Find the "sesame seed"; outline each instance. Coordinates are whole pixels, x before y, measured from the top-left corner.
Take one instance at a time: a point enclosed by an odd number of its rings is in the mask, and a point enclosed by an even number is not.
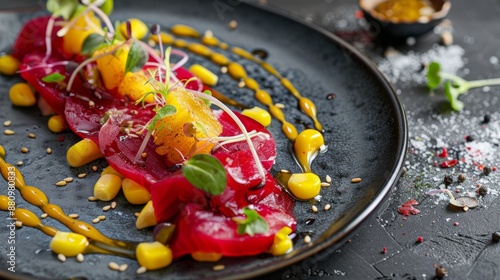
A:
[[[12,135],[16,133],[12,130],[6,129],[5,131],[4,129],[4,134],[7,135]]]
[[[311,237],[308,235],[307,234],[304,238],[304,243],[306,243],[306,244],[311,242]]]
[[[23,162],[22,161],[18,161],[16,164],[19,166],[22,166],[23,164]]]
[[[68,217],[75,219],[79,218],[79,214],[73,213],[71,214],[69,214]]]
[[[97,218],[102,221],[106,219],[106,216],[102,215],[98,216]]]
[[[89,196],[88,199],[90,201],[97,201],[98,199],[97,198],[93,196]]]
[[[139,267],[136,271],[136,274],[142,274],[146,272],[148,270],[144,267],[143,266]]]
[[[135,212],[134,215],[135,217],[139,217],[140,215],[140,213],[139,212]]]
[[[76,260],[81,263],[82,262],[84,261],[84,255],[80,253],[76,256]]]
[[[329,187],[330,185],[330,183],[322,182],[321,185],[321,187]]]
[[[111,208],[114,209],[117,207],[117,204],[114,200],[111,204]]]
[[[91,101],[89,101],[88,105],[89,103],[89,107],[94,107],[95,106],[95,102]]]
[[[36,138],[36,135],[32,133],[30,133],[29,132],[28,137],[33,139]]]
[[[361,182],[361,178],[354,178],[350,180],[352,181],[350,182],[354,183],[358,183]]]
[[[331,205],[330,204],[326,204],[324,207],[324,210],[327,211],[331,209]]]
[[[318,208],[314,205],[312,205],[312,208],[311,206],[313,212],[318,212]]]
[[[66,186],[67,184],[67,182],[65,181],[60,181],[55,184],[55,185],[59,187]]]
[[[246,85],[244,81],[240,81],[238,84],[238,87],[241,88],[245,87],[245,85]]]
[[[51,154],[52,153],[52,149],[51,148],[47,148],[46,151],[47,154]]]
[[[225,269],[225,266],[223,265],[217,265],[213,267],[214,272],[215,271],[219,271]]]
[[[98,218],[96,218],[92,220],[92,224],[93,222],[95,224],[100,222],[100,219]]]
[[[98,167],[94,165],[93,167],[92,165],[92,169],[95,173],[98,169]]]
[[[23,223],[20,221],[16,221],[15,224],[15,226],[19,228],[22,227]]]
[[[220,73],[227,73],[228,69],[226,66],[222,66],[224,67],[221,67],[220,71],[222,72]]]
[[[68,177],[62,180],[66,182],[68,183],[73,182],[73,177]]]
[[[276,107],[281,109],[285,108],[285,105],[281,103],[276,103],[275,105]]]
[[[288,170],[283,169],[279,171],[281,172],[279,173],[288,173],[286,174],[290,173],[292,173]]]
[[[326,175],[325,179],[327,183],[331,183],[332,180],[330,176],[328,175]]]
[[[120,265],[118,270],[121,272],[123,272],[127,270],[128,266],[128,264],[124,264]]]
[[[66,256],[62,254],[58,254],[57,257],[59,261],[64,262],[66,261]]]
[[[114,262],[110,262],[108,265],[108,267],[112,270],[117,270],[119,269],[119,265],[118,264]]]
[[[48,217],[48,214],[47,213],[43,213],[39,216],[43,219],[44,219]]]
[[[29,152],[28,148],[24,147],[22,147],[21,150],[22,153],[28,153]]]
[[[87,174],[85,173],[81,173],[77,175],[78,178],[82,178],[86,177]]]
[[[145,152],[144,151],[141,155],[142,158],[146,158],[147,157],[147,153]]]
[[[108,206],[105,206],[101,209],[104,211],[109,211],[111,209],[111,205],[106,205]]]
[[[237,21],[235,20],[231,20],[228,25],[228,27],[232,30],[236,29],[238,25]]]
[[[9,127],[12,123],[13,122],[9,120],[5,120],[7,121],[4,121],[3,125],[6,127]]]

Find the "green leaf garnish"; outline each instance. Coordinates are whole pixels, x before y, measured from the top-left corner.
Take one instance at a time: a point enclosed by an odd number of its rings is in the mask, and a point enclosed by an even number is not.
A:
[[[163,118],[168,116],[173,115],[177,112],[177,108],[175,106],[171,105],[164,105],[166,106],[162,107],[156,111],[156,115],[155,116],[147,127],[147,128],[149,131],[153,131],[155,127],[157,122]]]
[[[440,70],[440,64],[436,62],[432,62],[428,67],[427,71],[428,87],[432,90],[436,89],[441,83],[441,78],[439,74]]]
[[[100,7],[100,8],[105,14],[109,16],[112,12],[114,7],[114,1],[112,0],[106,0]]]
[[[212,195],[218,195],[225,191],[227,180],[225,169],[218,159],[208,154],[196,154],[187,160],[182,167],[182,172],[185,178],[194,186]]]
[[[104,36],[94,33],[86,37],[86,38],[83,43],[81,51],[83,55],[92,55],[94,51],[101,47],[102,46],[106,45],[106,39]]]
[[[246,217],[246,219],[236,218],[232,220],[239,224],[237,228],[237,233],[241,235],[245,234],[245,233],[253,237],[255,234],[264,233],[269,229],[269,226],[265,219],[261,216],[260,216],[258,212],[248,207],[243,208],[243,213]]]
[[[457,99],[460,94],[456,88],[450,83],[452,82],[447,81],[444,86],[445,94],[445,96],[448,100],[452,109],[456,111],[461,111],[464,107],[464,103],[461,101]]]
[[[57,83],[65,80],[66,76],[63,75],[58,72],[55,72],[50,74],[46,76],[45,76],[41,79],[43,82],[52,83]]]
[[[68,20],[73,16],[79,5],[79,1],[77,0],[48,0],[46,5],[46,9],[50,12],[51,12],[53,16],[57,17],[61,16],[62,17],[66,20]]]
[[[144,66],[147,61],[148,57],[148,53],[147,52],[137,41],[133,40],[127,59],[125,70],[125,73],[130,72],[135,72],[139,70]]]

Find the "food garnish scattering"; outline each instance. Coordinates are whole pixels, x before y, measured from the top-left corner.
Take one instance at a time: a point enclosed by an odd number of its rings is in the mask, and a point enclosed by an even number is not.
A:
[[[26,202],[41,209],[45,218],[53,218],[66,226],[71,231],[62,231],[46,224],[30,210],[12,205],[7,196],[0,196],[0,209],[11,213],[22,225],[35,228],[52,237],[50,247],[61,261],[73,256],[82,261],[85,254],[112,254],[136,259],[140,267],[140,273],[165,267],[178,258],[187,255],[198,261],[217,261],[223,257],[248,256],[260,254],[283,255],[294,250],[291,235],[296,230],[296,220],[292,211],[296,199],[310,200],[318,196],[324,183],[312,172],[311,161],[326,148],[314,103],[303,95],[271,65],[241,48],[233,47],[217,38],[210,32],[203,33],[187,25],[162,26],[135,18],[113,23],[109,17],[113,9],[113,0],[79,1],[48,0],[47,9],[52,15],[34,18],[25,23],[13,47],[13,53],[0,57],[0,72],[5,75],[19,74],[27,82],[14,85],[8,94],[14,106],[31,106],[38,104],[44,114],[52,114],[47,127],[55,134],[69,129],[82,138],[67,151],[68,167],[80,167],[102,158],[109,164],[95,183],[93,196],[89,200],[110,201],[103,211],[114,209],[117,204],[113,200],[121,190],[130,203],[145,206],[138,215],[136,225],[138,229],[154,227],[151,241],[134,242],[118,240],[104,235],[92,226],[107,218],[103,215],[89,222],[78,220],[50,201],[42,190],[45,186],[33,187],[15,166],[7,162],[8,154],[0,145],[0,168],[4,179],[15,178],[11,191],[18,190]],[[242,58],[257,64],[271,75],[275,76],[297,101],[304,114],[310,118],[314,127],[300,132],[287,120],[281,107],[274,103],[270,94],[248,75],[242,65],[229,59],[221,50],[229,51]],[[217,74],[198,64],[185,68],[189,53],[202,57],[221,68],[241,86],[252,90],[262,107],[246,108],[240,113],[230,109],[245,106],[212,89],[218,82]],[[270,171],[276,160],[276,141],[265,127],[271,124],[273,118],[280,123],[284,136],[290,141],[294,156],[303,172],[274,178]],[[74,178],[67,178],[55,184],[60,188],[72,182]],[[116,270],[126,269],[114,263],[108,266]]]

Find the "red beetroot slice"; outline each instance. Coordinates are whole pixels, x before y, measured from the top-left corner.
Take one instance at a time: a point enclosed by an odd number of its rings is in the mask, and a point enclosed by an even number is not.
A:
[[[255,210],[266,220],[269,225],[269,229],[266,233],[250,236],[247,234],[239,235],[237,232],[237,224],[231,218],[219,215],[209,210],[205,210],[201,206],[194,204],[188,204],[182,210],[176,223],[176,232],[170,245],[171,246],[174,258],[195,252],[210,252],[219,253],[225,256],[247,256],[259,254],[267,251],[270,247],[274,239],[274,235],[284,226],[288,226],[295,230],[295,220],[293,216],[283,211],[276,210],[266,205],[260,204],[255,206]]]
[[[46,29],[50,16],[45,16],[41,17],[34,18],[25,23],[22,28],[17,38],[13,45],[13,51],[12,55],[18,59],[23,60],[24,56],[30,53],[37,52],[41,52],[45,54],[46,50],[45,39],[46,33]],[[56,32],[62,27],[55,25],[52,31],[51,38],[53,49],[57,48],[57,45],[60,44],[60,40],[57,40]],[[59,52],[58,49],[53,52]]]

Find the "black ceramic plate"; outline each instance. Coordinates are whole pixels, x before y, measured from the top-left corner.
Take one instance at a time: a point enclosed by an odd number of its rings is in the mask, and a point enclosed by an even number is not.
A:
[[[139,1],[117,1],[113,19],[123,20],[132,17],[140,18],[149,23],[159,23],[167,27],[176,23],[188,24],[202,30],[212,30],[216,36],[231,44],[248,50],[263,49],[269,53],[268,61],[293,82],[300,91],[316,103],[319,117],[325,127],[324,137],[329,147],[328,152],[314,161],[313,168],[320,176],[330,175],[333,179],[332,186],[321,191],[322,199],[317,203],[320,213],[312,213],[310,203],[296,203],[295,212],[298,222],[298,232],[311,232],[312,243],[305,246],[299,237],[293,253],[282,257],[263,256],[239,258],[224,258],[215,264],[224,264],[225,270],[213,271],[214,263],[199,263],[186,258],[178,260],[167,268],[142,275],[142,279],[243,278],[257,276],[286,266],[316,254],[328,247],[333,248],[370,214],[390,190],[398,178],[406,149],[407,130],[404,112],[392,88],[373,65],[352,48],[333,36],[306,24],[266,10],[235,1],[215,0],[161,1],[143,0]],[[20,169],[25,175],[26,182],[44,190],[53,203],[59,204],[68,213],[79,213],[82,220],[89,221],[102,214],[101,207],[107,204],[103,202],[91,203],[86,200],[92,193],[92,187],[99,175],[91,170],[92,164],[76,169],[67,167],[65,151],[78,140],[71,132],[55,136],[46,129],[47,117],[43,117],[38,110],[11,107],[7,91],[19,78],[0,77],[0,121],[13,120],[10,129],[17,131],[13,136],[0,135],[0,142],[7,150],[7,161],[14,163],[22,160],[25,164]],[[16,231],[16,274],[11,276],[55,279],[81,277],[90,279],[137,278],[135,261],[111,256],[89,255],[83,264],[71,259],[64,263],[59,262],[49,248],[50,238],[35,229],[25,227]],[[111,237],[136,241],[151,240],[150,230],[134,230],[134,213],[141,209],[128,205],[120,194],[117,209],[106,213],[107,219],[95,226]],[[280,86],[278,82],[255,65],[243,62],[251,76],[272,92],[274,101],[285,104],[286,117],[301,130],[312,123],[298,111],[296,100]],[[269,128],[277,140],[279,156],[273,172],[283,169],[300,170],[287,151],[288,142],[281,133],[279,123],[275,120]],[[223,75],[217,89],[250,106],[256,105],[250,91],[238,88],[236,83]],[[34,14],[1,14],[0,18],[10,30],[3,30],[1,35],[11,41],[20,24]],[[0,236],[0,254],[1,270],[6,274],[7,231],[2,229]],[[53,186],[58,180],[84,172],[89,174],[61,189]],[[120,273],[109,270],[106,265],[111,261],[130,264],[129,270]],[[216,71],[216,67],[192,55],[189,63],[199,62]],[[18,207],[27,207],[40,214],[39,210],[28,205],[17,195]],[[237,20],[237,30],[230,30],[227,25],[230,20]],[[44,223],[63,229],[55,220],[45,219]],[[350,180],[355,177],[363,178],[359,184],[352,184]],[[28,147],[30,151],[27,155],[20,152],[21,147]],[[316,218],[312,225],[304,224],[307,218]],[[37,139],[28,139],[27,133],[36,133]],[[1,212],[0,219],[6,223],[7,213]],[[48,156],[44,150],[50,146],[54,153]],[[327,203],[333,207],[328,211],[321,210]],[[333,92],[336,97],[330,100],[326,97]],[[106,166],[105,162],[97,161],[99,167]],[[7,41],[2,40],[3,47],[7,47]]]

